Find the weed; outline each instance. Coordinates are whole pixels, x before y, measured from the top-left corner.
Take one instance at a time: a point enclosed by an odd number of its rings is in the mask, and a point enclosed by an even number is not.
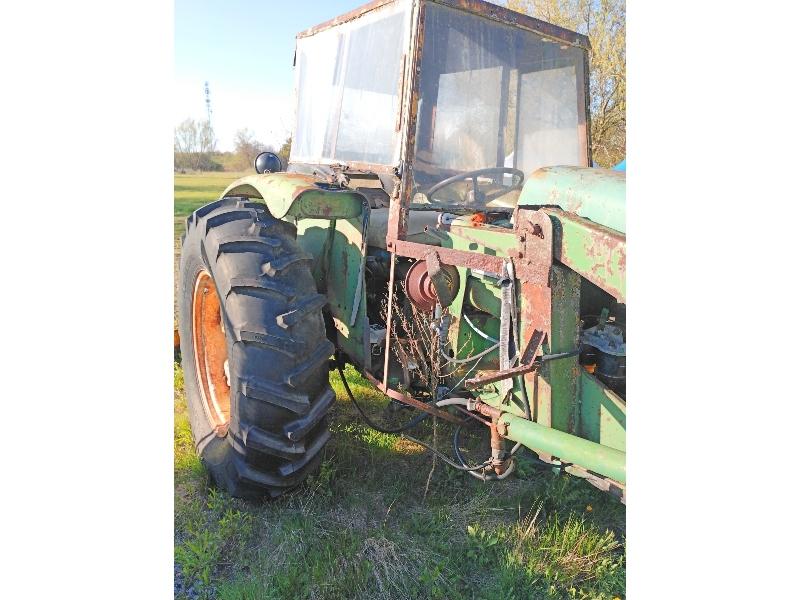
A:
[[[174,469],[176,488],[176,492],[186,493],[189,488],[199,489],[204,486],[207,477],[200,460],[195,451],[185,401],[185,397],[183,389],[183,371],[178,363],[174,363],[175,398],[174,427]]]
[[[310,475],[304,484],[303,489],[305,502],[301,501],[304,510],[311,503],[318,499],[329,499],[333,497],[334,493],[334,481],[336,476],[335,455],[323,460],[318,471]]]
[[[466,528],[472,544],[468,546],[467,556],[477,563],[481,567],[489,567],[494,560],[493,551],[494,547],[502,541],[500,534],[498,531],[489,532],[477,525],[471,525]]]
[[[502,565],[504,569],[524,576],[531,585],[538,581],[546,585],[545,591],[548,597],[586,597],[598,593],[615,591],[619,594],[624,587],[624,557],[620,551],[621,545],[610,530],[602,531],[587,522],[584,517],[570,513],[565,519],[556,514],[543,523],[539,522],[544,503],[540,501],[524,518],[511,525],[503,525],[489,530],[478,524],[468,526],[467,531],[470,541],[466,555],[479,567],[490,569],[495,565]]]
[[[175,559],[180,565],[183,573],[190,580],[197,579],[206,586],[210,583],[212,571],[216,560],[217,550],[212,534],[209,530],[190,531],[190,538],[175,549]]]
[[[188,582],[198,582],[202,590],[211,584],[212,577],[218,570],[235,568],[240,562],[254,531],[254,517],[231,506],[233,500],[225,494],[214,489],[210,489],[205,504],[205,510],[195,510],[192,518],[187,519],[184,524],[185,534],[183,541],[176,546],[175,559]]]
[[[174,364],[174,389],[176,394],[182,393],[184,390],[184,381],[183,370],[180,366],[176,361]]]

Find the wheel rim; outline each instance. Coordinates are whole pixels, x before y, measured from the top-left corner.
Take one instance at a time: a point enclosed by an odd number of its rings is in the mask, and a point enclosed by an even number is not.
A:
[[[194,287],[192,306],[193,325],[192,338],[197,378],[205,414],[211,426],[219,437],[226,435],[230,419],[230,395],[227,346],[220,301],[211,275],[206,271],[200,271],[197,276]]]

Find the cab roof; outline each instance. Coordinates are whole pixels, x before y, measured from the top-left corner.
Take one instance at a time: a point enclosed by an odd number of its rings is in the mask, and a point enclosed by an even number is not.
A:
[[[484,0],[419,0],[422,4],[431,2],[461,10],[497,21],[504,24],[532,31],[567,43],[574,46],[590,49],[590,44],[587,36],[569,30],[546,22],[528,15],[520,13]],[[296,38],[305,38],[334,27],[355,20],[368,13],[389,4],[402,3],[410,3],[412,0],[374,0],[355,9],[303,31],[297,34]]]

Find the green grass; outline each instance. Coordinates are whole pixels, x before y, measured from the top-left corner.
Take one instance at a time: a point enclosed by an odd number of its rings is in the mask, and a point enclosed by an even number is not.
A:
[[[211,172],[207,173],[189,173],[185,174],[175,173],[174,178],[174,209],[176,248],[179,244],[180,237],[183,232],[183,220],[194,210],[214,200],[218,199],[220,195],[228,185],[237,179],[252,172]]]
[[[275,501],[245,502],[213,488],[193,448],[180,367],[176,362],[174,402],[175,558],[181,579],[204,597],[225,600],[301,598],[337,599],[354,598],[526,598],[624,598],[625,586],[625,507],[579,479],[536,469],[523,455],[517,473],[502,482],[484,483],[438,463],[425,494],[433,457],[400,436],[378,433],[364,426],[346,396],[335,372],[330,379],[338,398],[331,412],[332,441],[325,447],[322,465],[301,487]],[[176,216],[216,198],[230,179],[227,173],[204,176],[176,176]],[[349,367],[346,372],[351,388],[373,414],[380,414],[387,401]],[[449,425],[438,423],[438,447],[449,454],[451,434]],[[428,421],[411,433],[430,442],[434,435]],[[214,190],[187,189],[189,185],[209,185],[216,180]]]
[[[175,217],[186,217],[195,209],[218,198],[227,186],[235,180],[245,175],[254,174],[249,172],[206,172],[181,174],[176,173],[174,177],[174,211]]]
[[[625,509],[618,502],[578,479],[529,468],[527,477],[486,484],[437,464],[427,497],[423,496],[432,460],[430,455],[398,436],[377,433],[363,426],[335,378],[331,377],[338,397],[332,412],[333,439],[325,449],[322,467],[301,488],[277,500],[251,503],[232,498],[210,486],[208,476],[193,451],[180,370],[176,364],[175,421],[175,558],[184,578],[205,596],[223,599],[295,598],[623,598],[625,585],[624,531]],[[371,410],[379,413],[385,402],[351,367],[347,370],[348,383]],[[421,425],[415,434],[431,441],[431,425]],[[440,448],[449,451],[449,438],[440,434]]]
[[[174,269],[175,291],[177,292],[178,267],[180,252],[181,237],[185,231],[185,218],[198,208],[219,198],[221,194],[230,183],[245,175],[252,174],[252,170],[247,172],[221,172],[175,173],[174,178]],[[175,323],[177,328],[177,319]]]

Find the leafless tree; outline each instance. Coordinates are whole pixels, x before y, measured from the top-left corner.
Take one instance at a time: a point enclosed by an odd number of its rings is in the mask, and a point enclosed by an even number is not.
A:
[[[261,152],[266,151],[274,151],[273,147],[265,144],[256,138],[254,133],[246,127],[238,130],[235,135],[234,142],[234,151],[237,156],[237,164],[240,168],[245,169],[251,166],[255,157]]]
[[[216,149],[216,139],[213,129],[208,121],[198,122],[191,118],[187,118],[175,128],[174,141],[175,164],[176,168],[188,168],[198,170],[211,164],[211,155]]]

